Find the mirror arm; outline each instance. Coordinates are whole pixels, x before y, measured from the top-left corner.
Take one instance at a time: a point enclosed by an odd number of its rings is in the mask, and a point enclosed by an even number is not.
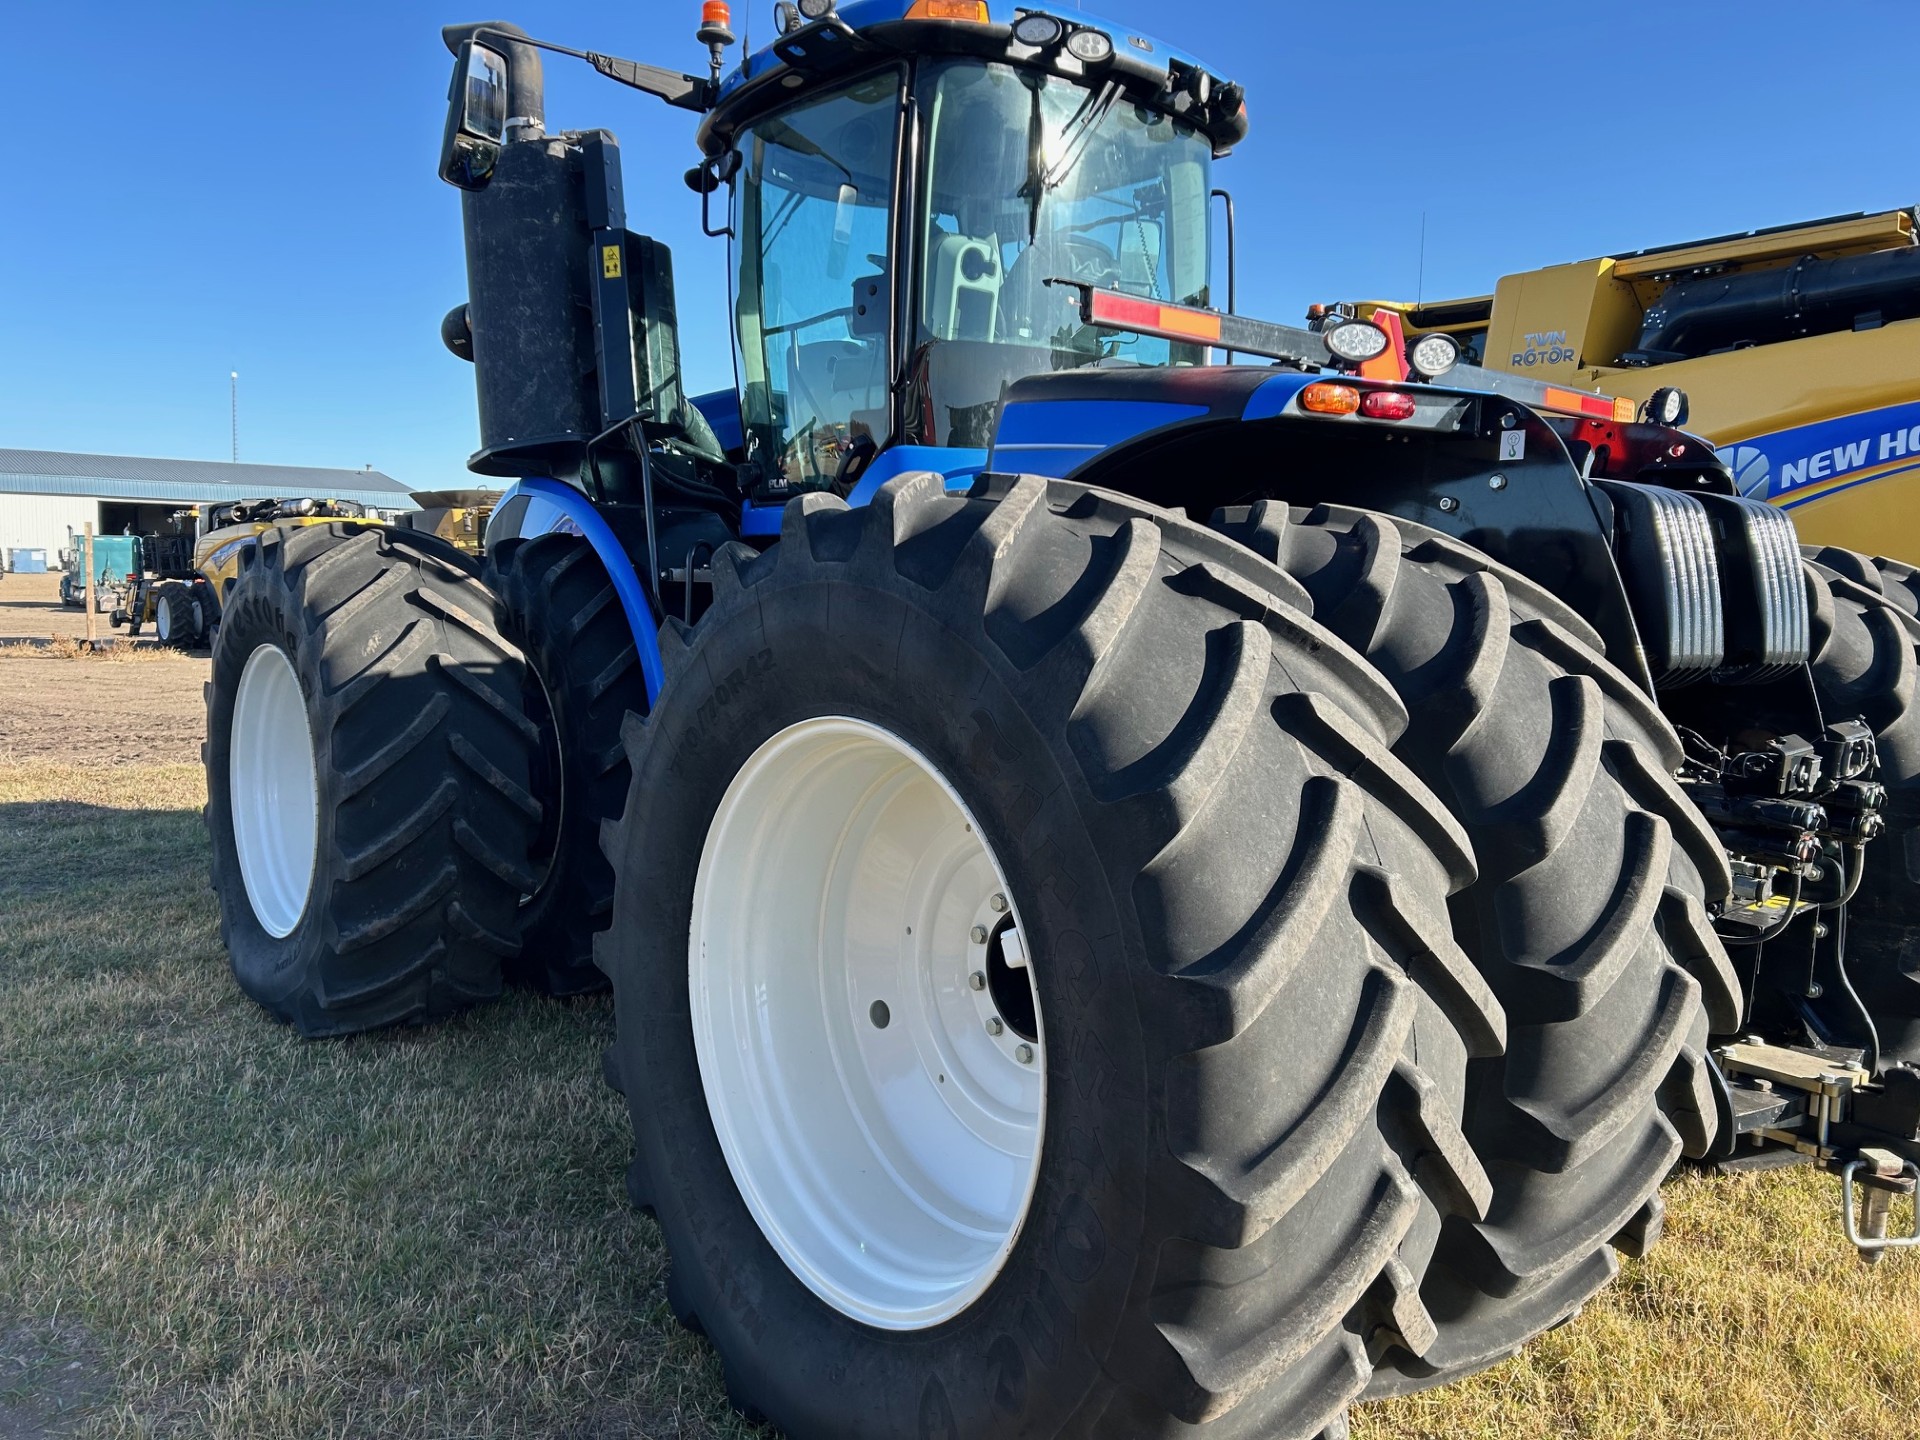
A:
[[[499,21],[443,28],[443,39],[450,50],[457,51],[460,40],[492,38],[509,46],[525,46],[586,61],[600,73],[620,83],[658,97],[673,106],[703,114],[712,109],[718,98],[718,87],[712,81],[620,58],[579,50],[531,37],[516,27]]]
[[[580,53],[600,73],[620,83],[658,97],[670,105],[704,114],[714,106],[716,88],[710,81],[661,68],[598,53],[562,51],[569,54]]]

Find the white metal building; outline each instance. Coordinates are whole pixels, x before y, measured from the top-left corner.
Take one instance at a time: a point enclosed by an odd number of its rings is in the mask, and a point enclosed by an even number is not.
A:
[[[346,500],[389,511],[414,509],[405,486],[380,472],[96,455],[0,448],[0,565],[13,549],[44,549],[50,568],[69,539],[91,521],[97,534],[154,533],[171,529],[170,516],[185,506],[249,499],[310,497]]]

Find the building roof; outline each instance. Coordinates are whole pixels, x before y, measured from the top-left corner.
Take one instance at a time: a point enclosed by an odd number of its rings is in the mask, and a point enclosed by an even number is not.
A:
[[[224,502],[247,498],[326,498],[347,500],[382,509],[413,509],[407,488],[383,473],[369,470],[351,470],[208,461],[109,456],[0,448],[0,494],[27,494],[179,503]]]

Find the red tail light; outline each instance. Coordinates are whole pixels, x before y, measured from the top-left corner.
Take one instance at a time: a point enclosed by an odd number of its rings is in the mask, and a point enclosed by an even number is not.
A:
[[[1416,412],[1416,402],[1412,396],[1402,392],[1384,390],[1367,392],[1362,396],[1359,409],[1361,414],[1369,418],[1394,421],[1412,419]]]

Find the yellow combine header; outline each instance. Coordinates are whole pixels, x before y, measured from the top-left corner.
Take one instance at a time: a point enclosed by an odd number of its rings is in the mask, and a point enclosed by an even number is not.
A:
[[[1484,366],[1647,402],[1660,389],[1679,389],[1691,403],[1687,426],[1716,444],[1747,494],[1792,510],[1804,539],[1920,562],[1920,247],[1913,210],[1840,217],[1549,267],[1501,278],[1493,295],[1418,305],[1374,301],[1356,307],[1363,317],[1384,310],[1399,313],[1410,335],[1447,332]]]

